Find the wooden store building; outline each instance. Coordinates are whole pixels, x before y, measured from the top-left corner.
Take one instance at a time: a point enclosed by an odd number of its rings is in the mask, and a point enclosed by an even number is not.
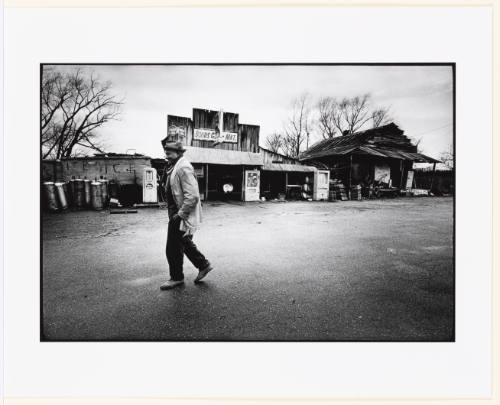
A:
[[[263,197],[267,199],[282,198],[302,198],[327,199],[328,175],[327,171],[319,171],[315,167],[270,151],[259,146],[259,126],[239,123],[239,114],[235,113],[194,108],[191,117],[168,115],[167,120],[168,135],[171,139],[183,141],[186,149],[185,155],[195,169],[199,184],[200,193],[203,200],[224,200],[257,201]],[[164,159],[152,159],[152,165],[158,172],[160,176],[164,171],[166,163]]]

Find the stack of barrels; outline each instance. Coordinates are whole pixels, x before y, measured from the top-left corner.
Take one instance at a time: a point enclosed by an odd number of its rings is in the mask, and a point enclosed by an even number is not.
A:
[[[93,181],[86,178],[81,179],[73,177],[69,182],[53,182],[49,181],[43,183],[43,193],[47,210],[52,211],[64,211],[69,208],[73,208],[77,210],[91,209],[98,210],[102,210],[106,208],[109,202],[109,181],[102,177]]]

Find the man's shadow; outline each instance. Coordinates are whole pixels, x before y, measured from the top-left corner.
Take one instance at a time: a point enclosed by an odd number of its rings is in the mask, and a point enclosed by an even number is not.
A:
[[[210,282],[206,282],[205,280],[201,280],[196,283],[194,283],[195,287],[196,287],[201,290],[208,291],[213,291],[213,287]]]

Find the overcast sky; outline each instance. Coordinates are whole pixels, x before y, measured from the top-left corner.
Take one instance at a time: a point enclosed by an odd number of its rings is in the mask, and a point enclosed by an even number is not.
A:
[[[265,147],[265,139],[268,134],[281,131],[289,112],[292,99],[304,92],[308,93],[313,102],[324,95],[342,98],[370,93],[374,107],[390,107],[391,116],[404,132],[414,140],[421,139],[422,152],[436,158],[453,144],[453,80],[451,67],[445,66],[125,66],[108,66],[79,66],[87,71],[94,71],[102,81],[111,80],[114,94],[125,98],[121,121],[107,123],[98,130],[107,147],[109,152],[125,153],[128,148],[153,157],[163,157],[160,140],[166,136],[168,114],[191,117],[193,107],[228,111],[238,113],[240,123],[260,125],[260,145]],[[74,66],[57,66],[61,70],[72,70]]]

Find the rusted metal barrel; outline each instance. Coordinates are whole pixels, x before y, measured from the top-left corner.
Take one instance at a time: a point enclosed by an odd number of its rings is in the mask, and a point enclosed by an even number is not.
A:
[[[45,197],[46,205],[47,209],[50,211],[57,211],[58,209],[57,196],[56,188],[54,182],[44,182],[43,185],[43,189]]]
[[[92,207],[96,210],[102,210],[103,208],[103,199],[102,194],[103,184],[98,181],[94,181],[90,184],[91,188],[91,201]]]
[[[84,181],[85,199],[85,204],[88,208],[89,207],[92,205],[91,202],[91,181],[85,178]]]
[[[64,183],[60,182],[54,183],[56,191],[57,195],[58,205],[61,210],[66,210],[68,207],[67,199],[66,194],[64,188]]]
[[[77,209],[83,209],[85,205],[85,189],[84,180],[80,179],[75,179],[74,182],[74,204]]]
[[[71,197],[70,199],[71,201],[71,206],[75,206],[76,205],[75,200],[75,182],[74,175],[71,180],[68,183],[68,187],[69,193]]]
[[[63,185],[63,187],[67,200],[68,207],[72,206],[73,203],[72,202],[73,198],[69,184],[71,183],[67,182],[64,182]]]

